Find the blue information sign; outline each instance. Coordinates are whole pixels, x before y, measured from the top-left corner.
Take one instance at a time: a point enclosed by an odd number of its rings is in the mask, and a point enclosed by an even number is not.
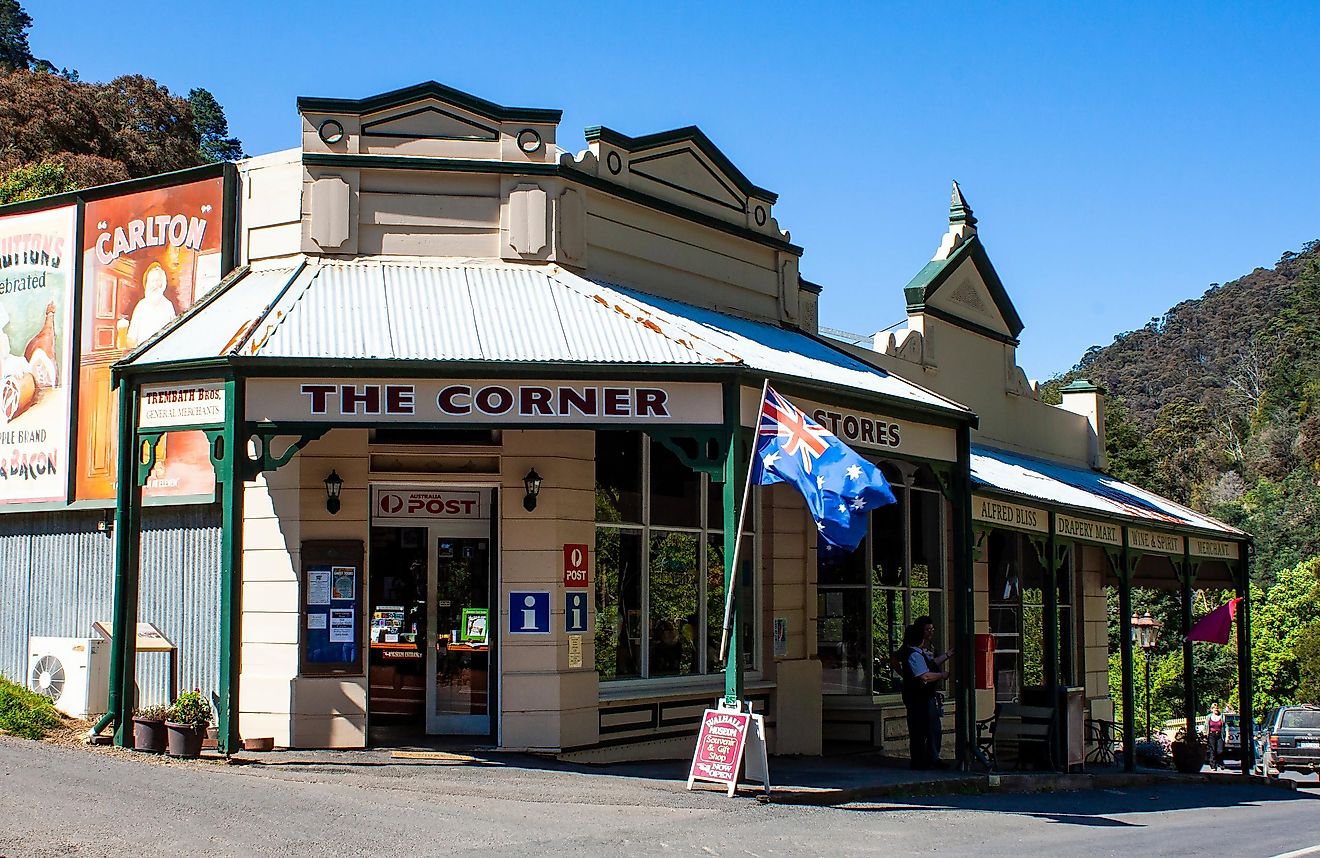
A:
[[[550,634],[550,593],[546,591],[511,591],[509,595],[509,634]]]
[[[565,632],[570,633],[585,633],[588,629],[588,614],[587,591],[567,591],[565,595]]]

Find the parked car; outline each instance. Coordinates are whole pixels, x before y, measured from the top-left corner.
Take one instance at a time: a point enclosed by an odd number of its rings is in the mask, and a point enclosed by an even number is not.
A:
[[[1256,773],[1275,777],[1285,771],[1320,773],[1320,706],[1307,704],[1279,707],[1267,713],[1258,741],[1258,758]]]

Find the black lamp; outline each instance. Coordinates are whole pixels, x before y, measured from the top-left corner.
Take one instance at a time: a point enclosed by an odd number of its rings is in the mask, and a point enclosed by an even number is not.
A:
[[[332,468],[332,472],[325,478],[324,482],[327,493],[326,508],[329,513],[333,514],[337,514],[341,507],[340,498],[340,494],[343,484],[343,479]]]
[[[529,512],[535,510],[542,481],[542,478],[533,467],[524,478],[524,482],[526,493],[523,502],[524,508]]]

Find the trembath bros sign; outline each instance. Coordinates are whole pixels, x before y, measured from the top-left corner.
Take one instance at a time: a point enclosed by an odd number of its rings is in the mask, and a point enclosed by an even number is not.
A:
[[[225,384],[219,380],[187,383],[145,385],[140,389],[139,414],[139,428],[150,429],[188,427],[197,428],[222,426],[225,419]]]
[[[575,425],[609,423],[632,424],[718,424],[723,420],[722,393],[719,384],[673,382],[640,384],[621,381],[396,380],[326,379],[252,379],[247,383],[246,415],[249,420],[264,422],[292,421],[366,425],[374,422],[493,424]]]

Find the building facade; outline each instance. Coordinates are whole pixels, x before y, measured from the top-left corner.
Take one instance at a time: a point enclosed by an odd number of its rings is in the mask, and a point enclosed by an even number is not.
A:
[[[1182,576],[1235,583],[1246,535],[1103,477],[1103,403],[1094,387],[1068,390],[1063,409],[1041,403],[1012,358],[1022,325],[986,257],[960,194],[940,254],[907,288],[908,327],[897,336],[851,345],[820,335],[816,318],[821,289],[799,276],[801,252],[774,218],[775,194],[749,181],[696,127],[634,137],[596,126],[579,154],[557,147],[558,110],[503,107],[431,82],[365,99],[299,99],[302,145],[288,152],[0,209],[0,241],[20,242],[21,275],[44,284],[23,301],[5,377],[17,403],[6,419],[50,430],[9,510],[56,545],[88,544],[113,584],[88,587],[69,557],[34,553],[5,571],[13,616],[4,672],[21,673],[24,635],[83,635],[90,620],[119,629],[149,621],[179,645],[184,679],[216,693],[222,750],[259,736],[289,747],[359,747],[435,734],[484,736],[501,745],[601,759],[689,754],[701,710],[722,694],[748,700],[767,716],[773,752],[819,754],[827,741],[902,749],[905,732],[890,658],[906,625],[927,614],[961,654],[994,639],[993,671],[978,684],[972,657],[960,658],[949,691],[948,751],[967,759],[978,719],[1035,688],[1079,687],[1088,712],[1102,718],[1108,701],[1104,586]],[[745,516],[739,506],[765,380],[883,469],[899,503],[873,512],[868,540],[852,554],[822,549],[800,496],[784,485],[754,490]],[[161,694],[162,680],[126,634],[112,640],[107,718],[122,730],[135,703]],[[737,594],[729,659],[719,660],[725,593]],[[47,478],[44,454],[70,466]],[[1041,656],[1025,658],[1023,640],[1041,641]],[[738,569],[728,568],[743,521]]]

